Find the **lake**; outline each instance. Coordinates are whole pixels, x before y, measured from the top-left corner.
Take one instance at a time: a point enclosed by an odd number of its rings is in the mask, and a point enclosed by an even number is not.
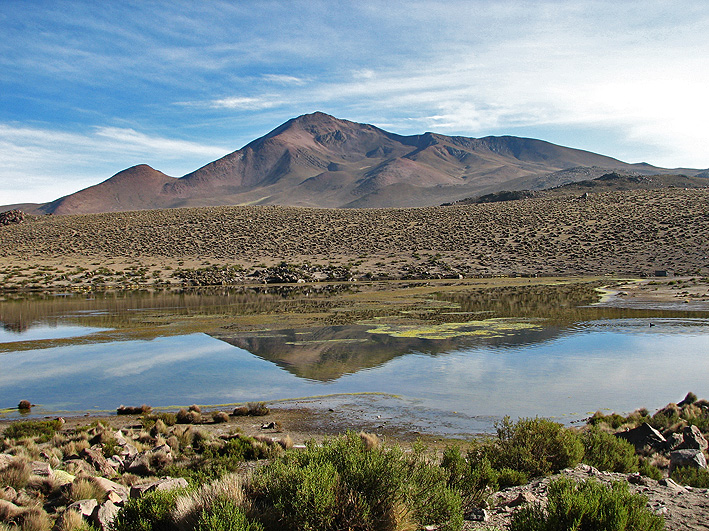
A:
[[[402,424],[425,432],[459,436],[488,431],[502,417],[546,416],[568,423],[585,418],[598,409],[627,412],[642,406],[654,409],[679,400],[689,391],[708,398],[709,318],[706,313],[597,306],[599,282],[550,281],[539,284],[521,280],[503,285],[493,282],[389,283],[195,290],[176,293],[136,292],[100,294],[6,296],[0,305],[0,407],[10,408],[24,398],[38,405],[32,415],[112,411],[120,404],[173,408],[192,404],[219,405],[256,401],[317,404],[383,423]],[[5,410],[3,417],[17,417],[17,411]]]

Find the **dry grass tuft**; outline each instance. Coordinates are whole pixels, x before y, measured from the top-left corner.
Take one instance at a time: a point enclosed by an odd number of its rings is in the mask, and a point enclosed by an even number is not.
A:
[[[290,449],[292,448],[294,443],[290,436],[291,435],[286,435],[286,436],[277,440],[277,443],[284,449]]]
[[[228,499],[239,505],[245,504],[245,498],[242,481],[237,474],[228,474],[210,484],[204,485],[197,491],[178,497],[172,513],[172,518],[179,531],[193,530],[202,511],[209,510],[217,499]]]
[[[150,433],[153,437],[157,437],[159,435],[163,435],[168,434],[169,430],[167,426],[163,420],[158,418],[152,428],[151,427]]]
[[[191,411],[199,413],[201,413],[201,407],[195,404],[193,404],[189,406],[188,410]]]
[[[90,531],[90,527],[84,520],[82,515],[78,511],[72,510],[66,510],[57,521],[54,531]]]
[[[42,508],[31,508],[33,509],[28,509],[23,512],[18,519],[20,523],[20,527],[22,531],[48,531],[52,528],[50,519],[47,513]]]
[[[176,417],[177,423],[182,424],[198,424],[202,422],[201,413],[193,410],[187,410],[183,408],[179,410]]]
[[[217,411],[212,413],[212,419],[214,423],[227,423],[229,420],[229,415],[225,412],[219,411]]]
[[[27,486],[32,471],[31,467],[25,458],[21,457],[15,457],[7,466],[0,471],[0,485],[9,486],[15,489],[21,489]]]
[[[71,485],[67,494],[70,501],[73,502],[86,499],[95,499],[99,504],[106,500],[107,495],[104,489],[97,485],[93,479],[81,477],[74,480],[74,481]]]
[[[380,446],[380,441],[378,437],[374,434],[366,433],[361,431],[358,435],[364,444],[367,450],[371,450],[376,448]]]

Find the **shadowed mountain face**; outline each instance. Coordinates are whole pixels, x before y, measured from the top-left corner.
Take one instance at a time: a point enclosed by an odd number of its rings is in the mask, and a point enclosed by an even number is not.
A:
[[[71,214],[198,206],[250,204],[271,204],[313,207],[404,207],[428,206],[506,189],[540,189],[551,182],[557,185],[589,178],[580,169],[591,167],[650,175],[667,171],[644,164],[632,165],[607,157],[538,140],[506,136],[481,138],[451,137],[432,133],[410,136],[396,135],[370,125],[355,123],[317,112],[290,120],[263,137],[232,153],[180,178],[170,177],[145,165],[134,166],[101,183],[39,207],[40,213]],[[693,175],[698,170],[682,170]]]

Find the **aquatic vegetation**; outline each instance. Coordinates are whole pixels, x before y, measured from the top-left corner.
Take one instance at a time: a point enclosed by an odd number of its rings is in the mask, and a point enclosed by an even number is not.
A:
[[[504,337],[505,334],[528,330],[540,330],[544,328],[541,323],[528,320],[518,320],[498,318],[492,318],[487,320],[477,321],[470,321],[459,323],[452,323],[417,325],[380,324],[366,331],[371,334],[383,334],[400,338],[414,338],[434,340],[440,340],[470,336],[474,336],[482,338],[491,338]]]

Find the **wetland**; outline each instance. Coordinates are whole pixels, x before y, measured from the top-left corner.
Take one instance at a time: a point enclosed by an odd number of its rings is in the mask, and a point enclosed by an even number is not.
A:
[[[31,411],[34,416],[113,412],[118,405],[147,403],[157,409],[176,409],[193,403],[215,407],[253,401],[326,411],[344,422],[382,432],[390,430],[458,437],[490,432],[501,417],[551,417],[568,424],[584,419],[598,409],[627,412],[640,405],[656,409],[690,391],[709,396],[705,367],[709,321],[704,303],[676,298],[706,291],[706,285],[697,279],[681,284],[615,281],[604,278],[519,278],[244,286],[172,290],[115,291],[84,293],[6,293],[0,303],[0,406],[9,420],[20,414],[12,407],[23,398],[38,405]],[[651,298],[658,289],[677,292],[663,302]],[[646,297],[632,298],[639,289]]]

